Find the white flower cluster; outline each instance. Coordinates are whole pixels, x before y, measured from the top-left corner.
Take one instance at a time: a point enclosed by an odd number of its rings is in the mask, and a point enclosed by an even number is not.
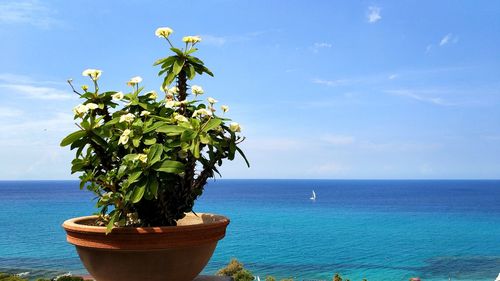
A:
[[[102,71],[97,69],[87,69],[82,72],[82,75],[86,77],[87,76],[91,78],[92,80],[97,81],[101,75],[102,73]]]
[[[81,116],[86,113],[90,110],[94,110],[98,108],[98,105],[94,103],[89,103],[85,104],[80,104],[73,108],[73,113],[78,116]]]

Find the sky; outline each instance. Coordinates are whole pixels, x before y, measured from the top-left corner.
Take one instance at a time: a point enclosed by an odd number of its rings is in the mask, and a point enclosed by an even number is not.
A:
[[[224,178],[413,179],[500,179],[500,1],[360,1],[236,0],[184,1],[0,0],[0,180],[41,179],[77,179],[69,171],[74,152],[58,146],[63,137],[76,130],[71,109],[80,102],[65,81],[71,77],[77,86],[90,83],[81,73],[86,68],[102,69],[101,90],[127,91],[126,81],[135,76],[142,76],[145,89],[158,90],[161,80],[152,64],[156,59],[170,54],[166,44],[153,34],[157,27],[173,28],[172,41],[179,46],[183,35],[201,35],[198,55],[215,74],[215,78],[200,76],[192,83],[203,86],[206,97],[211,96],[230,106],[229,117],[241,124],[246,139],[242,146],[252,165],[248,169],[241,159],[225,163],[221,171]]]

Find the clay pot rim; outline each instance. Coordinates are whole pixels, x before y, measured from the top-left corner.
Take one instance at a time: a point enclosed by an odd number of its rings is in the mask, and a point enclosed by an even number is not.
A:
[[[172,226],[150,227],[115,227],[112,229],[110,234],[128,234],[147,233],[151,234],[170,233],[201,230],[206,229],[213,229],[227,226],[230,221],[227,217],[221,215],[206,213],[197,213],[197,216],[202,218],[203,222],[193,224]],[[72,218],[65,221],[62,226],[65,230],[73,232],[90,233],[106,233],[106,226],[95,226],[84,224],[81,222],[95,220],[99,217],[96,215],[91,216],[85,216]],[[196,216],[191,213],[190,214],[186,214],[186,216]],[[212,220],[210,221],[205,221],[204,218]]]

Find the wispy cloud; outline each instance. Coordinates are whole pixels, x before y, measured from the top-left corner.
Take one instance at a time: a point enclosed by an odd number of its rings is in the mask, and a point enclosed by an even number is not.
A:
[[[396,78],[400,75],[394,74],[392,74],[388,76],[388,79],[391,80],[397,79]]]
[[[202,38],[202,42],[205,44],[211,45],[214,46],[220,46],[225,45],[228,39],[227,37],[218,36],[206,34],[199,36]]]
[[[444,99],[440,97],[429,97],[427,92],[421,92],[407,89],[404,89],[400,90],[394,90],[384,91],[387,93],[400,96],[410,98],[419,101],[441,106],[451,106],[456,104],[449,102]]]
[[[13,108],[5,107],[0,106],[0,117],[17,117],[22,115],[23,113],[24,112],[18,109]]]
[[[69,91],[61,90],[53,86],[62,84],[64,83],[49,81],[37,81],[28,77],[14,74],[2,73],[0,76],[0,94],[14,94],[33,99],[50,100],[67,100],[75,98]]]
[[[314,53],[318,53],[321,49],[328,49],[332,47],[332,44],[324,42],[316,42],[318,43],[314,43],[311,47],[311,49]]]
[[[375,23],[382,19],[381,14],[380,16],[381,11],[381,7],[371,6],[368,8],[368,12],[367,17],[369,23]]]
[[[267,30],[263,30],[250,32],[237,35],[230,35],[224,36],[209,34],[199,35],[202,39],[202,44],[205,44],[213,46],[220,47],[232,43],[243,42],[252,40],[269,33],[278,32],[281,30],[275,29],[271,29]]]
[[[53,10],[48,7],[38,0],[22,0],[20,1],[5,1],[0,3],[0,24],[28,24],[43,29],[47,29],[60,24],[59,20],[53,17]]]
[[[443,46],[449,43],[452,37],[452,34],[450,33],[446,35],[441,39],[440,43],[439,41],[439,46]]]
[[[348,84],[350,80],[344,79],[331,80],[327,80],[316,78],[312,80],[313,83],[318,84],[325,85],[330,87],[334,87]]]
[[[345,135],[326,135],[321,138],[321,140],[329,144],[336,145],[336,146],[345,145],[350,145],[355,143],[355,139],[353,136]]]
[[[459,39],[459,37],[451,33],[447,33],[449,34],[444,35],[438,43],[436,43],[437,47],[443,47],[450,44],[454,44],[458,43]],[[425,53],[427,54],[431,52],[433,50],[434,46],[433,44],[429,44],[426,46],[426,50]]]

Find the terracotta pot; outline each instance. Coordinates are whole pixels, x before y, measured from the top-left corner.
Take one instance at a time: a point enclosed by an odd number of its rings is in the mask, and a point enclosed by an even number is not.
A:
[[[136,281],[140,280],[155,281],[192,281],[202,270],[208,262],[214,251],[218,241],[224,237],[229,220],[225,217],[211,214],[188,214],[174,226],[166,227],[114,228],[109,234],[105,234],[106,227],[92,226],[97,217],[93,216],[74,218],[64,222],[63,226],[67,234],[67,241],[75,246],[82,262],[90,274],[98,281]]]

